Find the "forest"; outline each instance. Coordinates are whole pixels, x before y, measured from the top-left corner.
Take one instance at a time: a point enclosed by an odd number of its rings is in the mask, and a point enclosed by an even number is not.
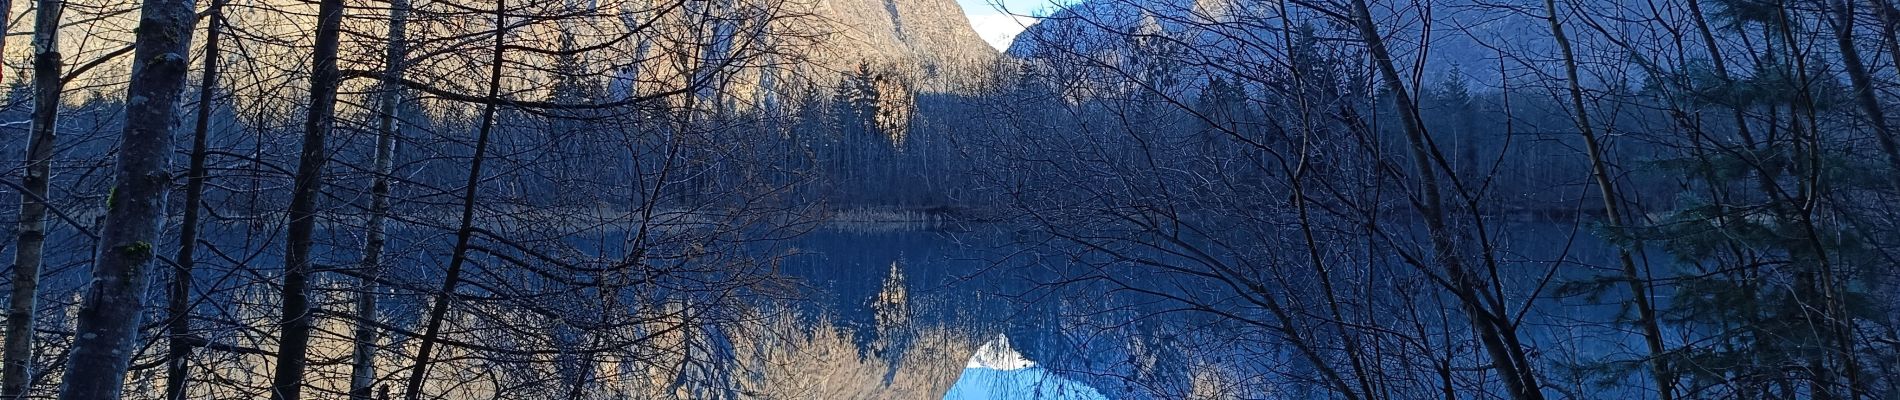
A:
[[[0,0],[0,253],[5,302],[0,399],[143,399],[958,399],[1660,399],[1900,400],[1900,126],[1900,3],[1878,0],[1079,0],[1001,11],[1032,21],[1001,51],[982,43],[954,0]]]

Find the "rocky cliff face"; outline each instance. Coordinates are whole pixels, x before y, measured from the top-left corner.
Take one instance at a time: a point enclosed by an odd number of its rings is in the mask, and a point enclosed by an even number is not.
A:
[[[1125,69],[1139,69],[1141,59],[1159,57],[1180,61],[1182,72],[1190,76],[1218,73],[1193,65],[1222,65],[1212,70],[1229,70],[1238,62],[1284,58],[1284,32],[1310,29],[1323,42],[1354,41],[1355,33],[1333,20],[1317,17],[1315,11],[1294,7],[1290,14],[1271,3],[1224,0],[1082,0],[1055,12],[1021,33],[1006,53],[1013,58],[1056,67],[1109,66]],[[1552,50],[1546,24],[1538,14],[1498,11],[1500,6],[1487,4],[1457,4],[1437,6],[1432,13],[1422,13],[1410,3],[1373,2],[1370,10],[1381,31],[1393,39],[1388,42],[1396,58],[1412,62],[1423,59],[1421,78],[1428,84],[1452,73],[1496,76],[1482,72],[1498,65],[1496,48],[1519,54],[1547,54]],[[1430,38],[1429,52],[1415,45],[1422,38]],[[1601,0],[1588,0],[1584,3],[1612,5]],[[1343,8],[1326,11],[1345,13]]]
[[[867,64],[874,70],[903,76],[923,91],[953,91],[981,82],[998,55],[970,26],[960,6],[953,0],[816,0],[811,6],[821,36],[812,52],[806,56],[812,73],[840,76],[858,71],[860,64]]]

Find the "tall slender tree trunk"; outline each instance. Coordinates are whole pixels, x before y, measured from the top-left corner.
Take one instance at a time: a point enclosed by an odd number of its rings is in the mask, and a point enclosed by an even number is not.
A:
[[[1900,51],[1900,34],[1895,31],[1900,28],[1895,26],[1900,23],[1900,16],[1895,15],[1897,11],[1889,0],[1869,0],[1870,6],[1876,10],[1876,14],[1881,24],[1881,42],[1884,46],[1891,62],[1900,63],[1900,54],[1895,54],[1896,51]]]
[[[1889,181],[1895,186],[1894,190],[1900,190],[1900,140],[1896,138],[1882,106],[1879,101],[1873,79],[1854,42],[1854,29],[1853,0],[1845,0],[1833,7],[1836,14],[1834,26],[1836,41],[1841,59],[1841,63],[1849,76],[1853,89],[1855,101],[1872,127],[1880,150],[1885,154],[1891,171],[1888,175]],[[1884,7],[1884,4],[1872,4],[1876,7]]]
[[[1610,174],[1604,151],[1590,119],[1584,98],[1574,51],[1561,22],[1555,0],[1545,0],[1546,18],[1553,36],[1563,58],[1568,98],[1576,127],[1585,144],[1585,150],[1591,166],[1591,173],[1596,182],[1606,215],[1611,224],[1620,226],[1633,222],[1624,218],[1613,178]],[[1638,313],[1638,323],[1642,328],[1652,374],[1656,382],[1660,400],[1675,400],[1675,378],[1668,364],[1660,326],[1650,297],[1648,280],[1638,269],[1630,248],[1618,245],[1618,262]]]
[[[1817,102],[1813,94],[1807,91],[1815,77],[1809,75],[1805,53],[1790,47],[1797,74],[1796,87],[1803,88],[1795,98],[1799,112],[1790,119],[1797,123],[1805,119],[1806,124],[1792,124],[1795,159],[1802,164],[1797,179],[1798,195],[1789,214],[1802,230],[1800,237],[1807,248],[1807,254],[1791,251],[1792,260],[1813,262],[1813,269],[1798,271],[1794,280],[1808,282],[1795,292],[1796,297],[1819,296],[1821,306],[1817,309],[1806,307],[1812,318],[1822,325],[1819,329],[1826,337],[1821,340],[1828,349],[1814,357],[1815,398],[1834,398],[1838,379],[1844,379],[1845,399],[1859,400],[1862,388],[1853,335],[1853,320],[1847,313],[1841,291],[1845,284],[1835,273],[1836,266],[1815,214],[1827,199],[1832,180],[1824,172],[1824,160],[1826,156]],[[1783,9],[1783,30],[1788,43],[1796,43],[1793,28],[1794,10]],[[1840,43],[1851,49],[1852,45],[1850,27],[1842,34],[1847,37]],[[1829,17],[1826,8],[1830,3],[1824,3],[1820,12],[1824,24]],[[1858,52],[1851,61],[1851,65],[1859,65]],[[1884,130],[1884,115],[1876,129]],[[1863,100],[1874,100],[1869,90]],[[1851,13],[1844,15],[1852,22]],[[1872,89],[1856,85],[1856,89]]]
[[[304,122],[304,134],[300,158],[293,185],[291,203],[289,207],[282,297],[281,332],[271,387],[272,400],[300,400],[309,342],[314,323],[308,298],[308,282],[312,264],[310,259],[315,227],[316,204],[321,190],[323,169],[328,160],[326,138],[333,126],[337,89],[340,79],[337,63],[341,20],[344,12],[343,0],[323,0],[319,3],[310,89],[309,109]]]
[[[4,354],[4,367],[0,374],[0,397],[11,399],[22,398],[29,392],[32,380],[38,288],[44,248],[49,195],[50,164],[57,136],[57,121],[60,109],[63,85],[61,81],[62,57],[58,50],[58,33],[64,0],[40,0],[36,14],[34,40],[34,106],[23,180],[11,295],[9,304]]]
[[[1453,238],[1457,234],[1449,230],[1445,222],[1445,209],[1436,170],[1431,161],[1432,145],[1418,108],[1401,76],[1364,0],[1350,0],[1352,22],[1367,49],[1399,112],[1420,186],[1420,200],[1414,203],[1427,228],[1434,252],[1431,261],[1446,268],[1454,291],[1473,326],[1474,333],[1485,348],[1495,369],[1513,398],[1519,400],[1542,400],[1543,396],[1531,365],[1519,361],[1527,359],[1514,338],[1515,327],[1502,315],[1494,315],[1484,307],[1483,279],[1468,269]]]
[[[111,400],[119,398],[131,357],[136,353],[138,332],[149,276],[148,265],[155,257],[153,242],[159,238],[170,184],[167,165],[172,148],[170,127],[177,118],[176,106],[186,81],[188,54],[195,19],[194,0],[144,0],[136,33],[125,111],[126,118],[120,142],[115,184],[106,202],[106,215],[102,225],[90,284],[78,310],[75,337],[68,359],[59,399],[64,400]]]
[[[1301,138],[1296,164],[1289,169],[1289,182],[1293,193],[1292,200],[1298,219],[1298,224],[1308,259],[1320,284],[1331,322],[1343,345],[1359,391],[1355,396],[1350,386],[1335,384],[1344,397],[1349,400],[1382,398],[1381,394],[1373,388],[1374,383],[1365,361],[1369,355],[1364,353],[1355,334],[1347,329],[1349,323],[1341,309],[1339,299],[1333,285],[1333,275],[1321,253],[1323,247],[1315,234],[1308,204],[1309,200],[1305,185],[1305,179],[1312,164],[1309,155],[1314,151],[1311,147],[1317,138],[1313,117],[1315,113],[1309,99],[1310,90],[1303,66],[1291,65],[1288,69],[1294,83],[1294,95],[1298,108]],[[1281,44],[1290,49],[1296,46],[1292,31],[1280,34]],[[1280,13],[1281,22],[1286,26],[1294,26],[1287,13]]]
[[[383,270],[382,254],[385,246],[384,226],[389,208],[390,176],[393,172],[393,159],[400,128],[397,116],[403,99],[400,81],[403,74],[403,65],[406,55],[406,26],[409,4],[408,0],[391,0],[388,33],[389,46],[385,58],[384,80],[378,101],[378,139],[373,162],[375,173],[371,186],[372,198],[361,267],[360,290],[355,306],[358,320],[353,333],[353,348],[349,393],[352,400],[371,400],[375,374],[375,356],[380,331],[373,322],[378,318],[377,302],[381,289],[377,282]]]
[[[206,164],[209,126],[218,82],[219,46],[223,22],[222,8],[227,0],[213,0],[207,16],[205,54],[202,60],[201,77],[193,129],[193,140],[186,180],[184,209],[179,234],[179,248],[174,258],[175,270],[169,290],[168,309],[170,317],[167,328],[170,337],[166,361],[167,367],[165,400],[185,400],[189,376],[189,358],[194,344],[191,339],[191,292],[195,262],[195,250],[201,216],[201,206],[207,172]]]
[[[1726,83],[1732,80],[1718,40],[1716,38],[1700,6],[1700,0],[1687,0],[1686,4],[1689,10],[1690,17],[1695,25],[1717,77]],[[1732,115],[1738,133],[1744,141],[1744,145],[1750,147],[1756,145],[1755,140],[1748,128],[1745,110],[1739,106],[1731,106]]]
[[[1808,280],[1810,293],[1795,293],[1820,296],[1821,309],[1812,311],[1822,324],[1825,345],[1832,347],[1832,356],[1823,352],[1814,358],[1815,372],[1816,398],[1833,395],[1835,374],[1843,374],[1847,398],[1857,400],[1863,387],[1860,382],[1858,362],[1853,343],[1853,320],[1847,317],[1838,278],[1814,215],[1828,186],[1823,170],[1825,151],[1823,147],[1817,101],[1805,88],[1809,88],[1814,78],[1809,73],[1807,54],[1797,49],[1795,9],[1781,5],[1779,30],[1787,44],[1788,58],[1795,62],[1788,74],[1797,78],[1794,86],[1800,88],[1791,107],[1790,127],[1796,161],[1802,164],[1796,177],[1799,191],[1788,214],[1803,231],[1802,239],[1811,254],[1804,255],[1814,263],[1815,270],[1797,272],[1796,281]],[[1844,47],[1852,48],[1851,27],[1841,27]],[[1844,21],[1833,21],[1843,25],[1852,21],[1851,10]],[[1831,3],[1822,3],[1822,17],[1827,20],[1826,9]],[[1855,59],[1853,65],[1858,65],[1858,53],[1854,51]],[[1838,361],[1837,365],[1830,365],[1828,361]]]
[[[10,0],[0,0],[0,37],[4,37],[13,27],[11,23],[12,17],[11,13],[13,2]],[[5,41],[0,39],[0,54],[4,54],[5,46]],[[0,69],[0,80],[4,80],[4,69]]]
[[[425,329],[420,338],[421,342],[404,393],[405,400],[419,400],[422,396],[423,384],[432,360],[434,348],[440,340],[441,328],[459,283],[461,272],[466,261],[473,230],[473,215],[486,151],[495,121],[499,100],[500,89],[505,51],[505,43],[508,33],[506,0],[495,0],[495,37],[487,95],[489,99],[483,110],[470,169],[465,182],[459,227],[450,263],[445,272],[444,279],[439,292],[435,294],[425,325]]]
[[[1883,108],[1879,101],[1873,80],[1854,42],[1854,0],[1844,0],[1835,7],[1839,19],[1834,26],[1841,59],[1854,87],[1856,101],[1873,128],[1878,144],[1887,156],[1891,172],[1887,175],[1895,190],[1900,190],[1900,149]],[[1849,399],[1859,399],[1866,389],[1861,382],[1858,360],[1854,352],[1853,323],[1840,292],[1845,285],[1836,275],[1831,263],[1826,262],[1825,251],[1810,213],[1803,221],[1808,228],[1808,238],[1823,261],[1821,274],[1826,320],[1834,340],[1835,351],[1840,353],[1841,369],[1845,376]],[[1815,167],[1818,168],[1822,156],[1818,130],[1815,139]],[[1884,7],[1884,4],[1872,4],[1876,7]]]
[[[1695,25],[1717,77],[1726,85],[1736,82],[1728,69],[1724,53],[1700,5],[1700,0],[1687,0],[1689,15]],[[1747,150],[1771,147],[1775,139],[1778,114],[1772,106],[1768,107],[1763,138],[1759,141],[1751,131],[1747,115],[1749,105],[1731,102],[1725,102],[1735,124],[1734,128],[1742,142],[1742,147]],[[1765,167],[1748,152],[1743,152],[1744,161],[1756,165],[1755,187],[1767,199],[1777,199],[1781,197],[1775,181],[1779,168]],[[1764,331],[1759,316],[1761,312],[1753,301],[1740,306],[1743,319],[1740,324],[1750,337],[1762,338],[1772,336]],[[1758,298],[1758,277],[1749,270],[1738,271],[1742,284],[1743,298]],[[1722,190],[1712,171],[1710,175],[1711,190],[1719,195]],[[1757,397],[1766,397],[1767,390],[1765,386],[1760,394],[1745,394],[1742,398]],[[1720,218],[1735,218],[1723,212]]]

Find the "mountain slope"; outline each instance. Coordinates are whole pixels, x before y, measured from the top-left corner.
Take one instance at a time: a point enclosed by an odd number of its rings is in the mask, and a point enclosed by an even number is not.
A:
[[[1063,65],[1085,64],[1130,66],[1125,64],[1143,36],[1164,36],[1168,39],[1145,41],[1173,48],[1167,57],[1191,64],[1223,64],[1247,59],[1264,60],[1283,58],[1286,19],[1291,19],[1295,31],[1310,25],[1321,42],[1353,41],[1351,32],[1309,10],[1295,9],[1290,18],[1282,17],[1279,9],[1255,3],[1226,0],[1084,0],[1056,12],[1021,33],[1006,53],[1014,58]],[[1515,54],[1545,54],[1552,50],[1545,21],[1533,14],[1500,12],[1495,4],[1462,4],[1437,6],[1430,12],[1375,2],[1370,13],[1389,38],[1388,44],[1396,57],[1406,62],[1423,61],[1421,78],[1430,83],[1455,72],[1469,73],[1497,68],[1500,49]],[[1419,39],[1429,38],[1429,51],[1421,52]],[[1429,15],[1430,23],[1423,23],[1421,15]],[[1523,62],[1540,63],[1544,60],[1527,59]],[[1269,54],[1240,54],[1265,51]],[[1193,74],[1207,71],[1184,71]]]
[[[873,68],[902,75],[919,83],[919,89],[930,91],[946,91],[981,81],[988,67],[999,55],[970,26],[960,6],[953,0],[820,0],[812,5],[812,12],[821,22],[819,32],[826,32],[809,56],[810,66],[820,72],[850,73],[857,70],[861,62]]]

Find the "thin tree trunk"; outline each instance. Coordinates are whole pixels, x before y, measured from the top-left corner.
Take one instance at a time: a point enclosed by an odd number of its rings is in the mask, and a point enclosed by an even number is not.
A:
[[[460,280],[460,274],[466,261],[473,229],[473,217],[485,154],[493,128],[498,107],[506,38],[509,31],[507,23],[506,0],[497,0],[495,7],[495,35],[487,97],[493,101],[487,102],[483,111],[469,173],[465,182],[460,220],[456,243],[440,291],[436,293],[426,321],[425,329],[420,338],[421,342],[404,393],[405,400],[417,400],[421,399],[423,382],[426,378],[434,347],[438,344],[441,328]]]
[[[304,124],[304,134],[299,164],[293,185],[291,203],[289,207],[282,300],[282,324],[271,388],[272,400],[300,400],[309,342],[314,323],[308,298],[308,287],[315,222],[316,204],[322,185],[321,175],[328,156],[325,148],[326,138],[333,126],[337,87],[340,79],[337,63],[340,29],[344,8],[343,0],[322,0],[319,5],[313,59],[313,70],[310,82],[310,106]]]
[[[1895,15],[1896,11],[1893,5],[1887,0],[1870,0],[1870,6],[1876,9],[1876,14],[1881,23],[1881,40],[1889,57],[1891,62],[1900,63],[1900,54],[1895,54],[1896,51],[1900,51],[1900,33],[1896,33],[1896,24],[1900,24]]]
[[[1725,83],[1731,82],[1731,77],[1719,43],[1701,10],[1700,0],[1687,0],[1686,4],[1689,9],[1691,18],[1696,26],[1698,35],[1702,40],[1716,75]],[[1744,146],[1752,148],[1756,143],[1748,128],[1745,111],[1739,106],[1731,106],[1732,114],[1738,133],[1744,141]]]
[[[12,16],[11,12],[13,4],[11,0],[0,0],[0,37],[4,37],[8,33],[12,27]],[[4,54],[5,46],[5,41],[0,39],[0,54]],[[0,81],[4,81],[4,68],[0,68]]]
[[[1811,290],[1821,297],[1821,308],[1814,311],[1825,326],[1826,341],[1837,355],[1840,364],[1837,369],[1825,367],[1830,357],[1825,353],[1818,355],[1813,364],[1824,366],[1815,373],[1816,397],[1833,396],[1833,373],[1845,374],[1848,399],[1858,399],[1861,388],[1858,361],[1854,350],[1851,318],[1847,318],[1828,251],[1815,221],[1814,214],[1824,196],[1825,185],[1822,161],[1824,156],[1816,98],[1804,89],[1799,91],[1791,108],[1791,128],[1796,158],[1804,168],[1796,175],[1799,191],[1794,201],[1795,207],[1787,213],[1804,231],[1803,240],[1810,249],[1817,271],[1802,271],[1797,277],[1801,274],[1815,275]],[[1788,75],[1796,77],[1796,88],[1809,88],[1812,79],[1805,54],[1796,50],[1795,16],[1790,15],[1795,11],[1781,5],[1779,30],[1788,46],[1789,59],[1795,61]],[[1844,44],[1851,47],[1851,28],[1845,30],[1850,38]],[[1808,124],[1799,124],[1804,116]]]
[[[1888,174],[1889,181],[1895,186],[1894,190],[1900,190],[1900,145],[1893,132],[1878,98],[1871,75],[1854,43],[1853,36],[1854,17],[1852,0],[1847,0],[1834,7],[1837,21],[1834,25],[1836,41],[1842,62],[1853,86],[1855,101],[1873,128],[1877,143],[1880,149],[1887,157],[1888,164],[1892,172]],[[1874,4],[1875,7],[1883,7],[1883,4]]]
[[[1574,51],[1560,20],[1555,0],[1545,0],[1546,19],[1563,58],[1568,95],[1576,127],[1585,144],[1585,149],[1606,215],[1611,224],[1620,226],[1632,222],[1624,218],[1619,202],[1614,180],[1609,173],[1603,150],[1590,119],[1584,98]],[[1638,322],[1642,329],[1652,374],[1661,400],[1675,400],[1674,376],[1667,361],[1660,325],[1649,294],[1648,281],[1639,271],[1629,248],[1618,245],[1618,261],[1638,312]]]
[[[375,355],[379,333],[374,322],[378,317],[377,302],[381,289],[376,280],[382,274],[382,255],[385,245],[384,225],[389,207],[390,176],[393,172],[393,158],[400,127],[397,116],[402,98],[401,86],[395,82],[403,75],[403,61],[406,56],[406,26],[409,4],[408,0],[391,0],[388,34],[389,46],[385,58],[385,79],[378,103],[378,140],[373,162],[375,173],[371,187],[372,198],[361,267],[364,277],[359,280],[360,292],[356,301],[357,322],[353,335],[354,344],[349,392],[352,400],[371,400],[375,374]]]
[[[1477,275],[1468,270],[1461,257],[1444,220],[1445,211],[1436,171],[1430,161],[1430,141],[1418,109],[1400,75],[1364,0],[1352,0],[1350,4],[1352,23],[1363,41],[1400,114],[1414,165],[1420,182],[1421,200],[1414,203],[1427,227],[1434,253],[1431,261],[1445,267],[1457,296],[1473,326],[1474,333],[1490,355],[1492,367],[1498,370],[1512,397],[1519,400],[1543,400],[1543,395],[1530,365],[1521,363],[1523,349],[1506,343],[1514,327],[1501,315],[1493,315],[1483,307],[1481,288],[1486,286]]]
[[[63,86],[61,81],[62,57],[58,50],[58,33],[64,0],[40,0],[36,14],[34,40],[34,107],[31,117],[31,128],[23,180],[11,295],[9,304],[3,369],[0,373],[0,397],[12,399],[27,396],[32,382],[37,300],[46,231],[51,160],[57,136],[57,124]]]
[[[1700,6],[1700,0],[1687,0],[1686,4],[1715,72],[1724,84],[1730,84],[1735,82],[1726,66],[1724,54]],[[1742,147],[1747,150],[1771,147],[1775,139],[1778,115],[1773,106],[1768,107],[1763,140],[1758,141],[1751,131],[1746,113],[1748,106],[1739,103],[1725,102],[1731,112],[1736,131],[1742,142]],[[1766,199],[1777,199],[1782,198],[1774,180],[1779,168],[1766,167],[1747,152],[1739,152],[1741,160],[1749,163],[1756,169],[1755,182],[1756,187]],[[1772,335],[1763,332],[1761,322],[1756,316],[1761,314],[1753,302],[1742,304],[1740,315],[1744,316],[1741,326],[1753,337],[1767,337]],[[1744,298],[1757,298],[1756,277],[1751,275],[1748,270],[1738,271],[1743,285]],[[1711,190],[1719,194],[1722,190],[1713,172],[1706,172],[1710,177]],[[1764,387],[1758,396],[1765,397],[1768,389]],[[1723,212],[1719,218],[1734,218]],[[1744,394],[1742,398],[1749,398],[1752,394]],[[1763,32],[1765,40],[1768,34]]]
[[[1347,399],[1379,399],[1381,394],[1373,388],[1374,383],[1365,361],[1368,355],[1363,352],[1354,333],[1347,330],[1348,323],[1342,311],[1332,282],[1333,276],[1321,254],[1322,245],[1314,232],[1304,183],[1308,168],[1312,166],[1310,156],[1316,133],[1313,120],[1314,111],[1309,101],[1308,79],[1303,72],[1304,67],[1295,65],[1289,68],[1295,87],[1295,99],[1298,105],[1301,137],[1299,152],[1295,166],[1289,169],[1289,181],[1293,193],[1292,200],[1298,219],[1298,224],[1309,262],[1320,284],[1332,325],[1343,343],[1348,361],[1361,392],[1356,396],[1349,386],[1342,385],[1338,388]],[[1280,35],[1281,43],[1288,48],[1295,48],[1294,39],[1291,31]],[[1280,13],[1281,23],[1292,26],[1290,17],[1285,13]]]
[[[184,209],[179,234],[179,248],[174,259],[175,271],[170,287],[168,332],[170,336],[167,358],[166,400],[185,400],[189,375],[188,366],[193,344],[191,340],[191,291],[195,258],[195,245],[198,235],[201,206],[207,172],[206,163],[209,124],[218,82],[219,45],[223,21],[222,8],[227,0],[213,0],[207,16],[205,54],[202,61],[200,84],[193,131],[193,141],[186,181]]]
[[[1842,61],[1853,85],[1857,103],[1873,127],[1880,147],[1887,156],[1891,170],[1888,177],[1895,190],[1900,190],[1900,150],[1876,93],[1873,80],[1854,43],[1853,36],[1854,17],[1852,0],[1844,0],[1836,7],[1839,21],[1835,24],[1837,41]],[[1821,274],[1824,304],[1827,315],[1824,322],[1829,325],[1836,351],[1840,353],[1842,371],[1845,375],[1849,399],[1859,399],[1866,389],[1861,382],[1858,359],[1854,353],[1853,322],[1840,295],[1841,286],[1828,260],[1810,209],[1802,220],[1808,231],[1808,238],[1822,264]],[[1818,129],[1814,135],[1814,168],[1818,170],[1823,157]],[[1819,181],[1819,172],[1813,174]],[[1874,7],[1885,7],[1882,3]]]
[[[125,111],[126,118],[119,150],[115,184],[106,202],[106,210],[89,287],[77,313],[75,338],[70,352],[59,398],[63,400],[111,400],[119,398],[131,357],[136,353],[138,332],[149,279],[148,265],[155,257],[153,244],[160,234],[170,182],[167,164],[172,147],[170,127],[177,117],[176,105],[187,80],[189,43],[195,23],[194,0],[144,0],[136,33]]]

